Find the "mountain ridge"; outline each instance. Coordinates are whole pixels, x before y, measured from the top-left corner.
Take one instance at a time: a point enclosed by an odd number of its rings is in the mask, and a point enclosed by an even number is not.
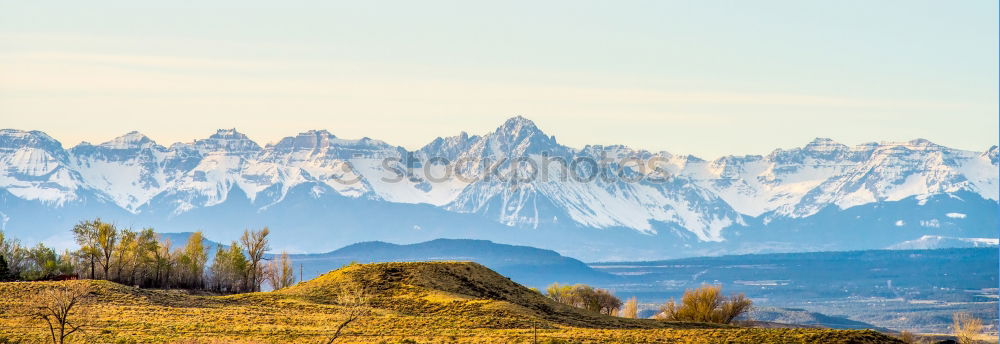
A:
[[[179,222],[212,207],[242,208],[244,212],[271,214],[289,199],[307,203],[326,202],[335,194],[338,198],[413,205],[416,209],[428,205],[451,213],[470,214],[501,226],[534,230],[578,228],[602,231],[623,227],[644,236],[677,237],[676,245],[709,245],[737,239],[726,233],[745,232],[768,224],[813,219],[831,206],[841,212],[855,207],[903,202],[912,197],[923,200],[942,195],[971,194],[995,205],[1000,187],[996,145],[981,152],[952,149],[921,139],[895,143],[866,143],[850,147],[822,137],[798,148],[777,149],[766,155],[725,156],[711,161],[664,151],[654,152],[617,145],[589,145],[578,149],[562,145],[528,119],[517,115],[485,135],[462,134],[434,140],[414,151],[369,138],[343,139],[325,130],[311,130],[262,146],[234,129],[221,129],[207,138],[164,146],[135,131],[97,145],[82,143],[68,149],[42,131],[0,130],[0,187],[13,196],[8,207],[33,207],[52,210],[86,208],[98,203],[121,209],[129,217],[158,224]],[[22,221],[18,212],[3,209],[4,224]],[[997,214],[971,214],[980,223],[997,223]],[[897,241],[943,233],[924,232]],[[383,239],[356,237],[351,242]],[[461,233],[461,228],[451,228],[450,233]]]

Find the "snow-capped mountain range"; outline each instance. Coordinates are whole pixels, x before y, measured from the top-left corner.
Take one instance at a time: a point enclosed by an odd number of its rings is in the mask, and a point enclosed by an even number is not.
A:
[[[81,220],[70,216],[110,217],[144,226],[140,221],[166,227],[217,217],[220,208],[237,217],[246,212],[266,223],[283,222],[288,209],[310,207],[333,209],[332,203],[376,204],[389,203],[412,211],[439,214],[467,214],[501,228],[516,228],[527,233],[562,230],[609,233],[628,232],[633,241],[655,236],[690,245],[737,242],[754,229],[859,207],[911,201],[918,208],[939,197],[974,198],[976,206],[998,204],[998,147],[979,152],[953,149],[922,140],[860,144],[852,147],[819,138],[798,149],[779,149],[766,156],[727,156],[709,162],[693,156],[598,145],[575,148],[563,146],[524,117],[513,117],[490,133],[437,138],[415,152],[370,138],[342,139],[325,130],[311,130],[263,147],[234,129],[220,130],[207,138],[164,146],[135,131],[100,144],[83,143],[68,149],[42,131],[0,130],[0,191],[5,191],[0,216],[6,231],[21,231],[34,220],[24,217],[40,213],[58,214],[54,227]],[[308,217],[296,219],[298,226],[316,227],[310,232],[336,234],[327,217],[317,215],[313,224]],[[415,231],[424,217],[449,215],[412,214],[413,225],[370,223],[366,226],[388,226],[384,231]],[[947,216],[930,220],[889,219],[894,227],[924,223],[958,220]],[[337,221],[352,222],[351,217],[393,217],[397,214],[360,212],[338,216]],[[985,219],[972,219],[977,228],[997,222],[996,211],[984,213]],[[471,231],[451,228],[439,234],[461,236]],[[923,231],[901,239],[910,240],[934,233]],[[970,213],[961,206],[949,212]]]

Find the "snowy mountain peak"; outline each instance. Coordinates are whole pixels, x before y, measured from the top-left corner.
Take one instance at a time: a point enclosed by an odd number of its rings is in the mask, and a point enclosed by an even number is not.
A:
[[[39,131],[27,131],[15,129],[2,129],[0,132],[0,148],[18,149],[27,147],[40,149],[48,151],[60,151],[63,149],[61,143],[51,137],[43,132]]]
[[[210,136],[209,139],[222,140],[250,140],[245,134],[239,132],[234,128],[232,129],[218,129],[216,133]]]
[[[803,149],[808,151],[819,152],[828,152],[842,150],[846,150],[849,148],[847,146],[839,143],[829,138],[816,138],[806,145]]]
[[[418,152],[422,157],[423,160],[427,160],[440,157],[453,161],[461,154],[468,150],[483,138],[477,135],[470,135],[463,131],[459,135],[448,137],[439,137],[421,148]]]
[[[525,138],[534,135],[539,135],[546,136],[540,129],[538,129],[534,122],[522,116],[515,116],[507,120],[499,127],[494,132],[495,135],[502,135],[513,138]]]
[[[70,156],[60,143],[43,132],[11,129],[2,129],[0,133],[0,187],[19,198],[29,200],[36,200],[47,204],[60,206],[66,203],[80,198],[77,192],[80,186],[79,174],[68,166]],[[3,209],[0,214],[8,210]]]
[[[310,130],[291,137],[285,137],[275,144],[268,146],[268,149],[287,152],[296,151],[316,151],[328,148],[333,140],[338,138],[327,130]]]
[[[507,120],[493,132],[487,135],[480,143],[480,147],[474,149],[478,152],[483,152],[488,156],[509,156],[513,157],[546,152],[556,155],[565,154],[569,149],[558,144],[553,136],[548,136],[537,127],[534,122],[522,116],[516,116]]]
[[[906,142],[909,146],[922,147],[938,147],[940,146],[928,140],[920,138]]]
[[[194,145],[201,153],[221,152],[235,154],[258,153],[262,148],[255,142],[251,140],[245,135],[233,129],[219,129],[216,133],[205,139],[195,141]]]
[[[165,214],[172,216],[229,202],[261,211],[285,202],[317,202],[325,192],[368,201],[429,204],[445,211],[477,214],[510,226],[578,226],[596,228],[631,228],[647,234],[661,233],[703,241],[727,241],[722,229],[747,224],[747,219],[774,220],[807,218],[827,209],[843,209],[880,202],[895,202],[916,197],[919,201],[935,195],[971,192],[993,202],[998,199],[998,147],[982,151],[962,151],[919,140],[862,144],[850,147],[826,138],[818,138],[801,147],[776,150],[768,156],[729,156],[707,162],[694,156],[647,152],[618,145],[591,145],[578,150],[560,145],[526,118],[517,115],[483,136],[464,133],[435,139],[415,153],[371,138],[342,139],[325,130],[308,130],[263,148],[236,129],[222,129],[205,139],[163,147],[136,131],[98,145],[81,144],[69,150],[43,132],[0,129],[0,192],[8,192],[16,198],[57,206],[109,200],[131,214]],[[511,179],[534,174],[534,168],[519,161],[523,157],[538,164],[556,156],[571,161],[608,161],[608,165],[578,171],[591,172],[595,179],[562,178],[557,165],[535,179]],[[665,168],[672,177],[668,182],[631,182],[615,177],[643,172],[617,163],[632,157],[664,159],[656,168]],[[293,192],[308,189],[308,195]]]
[[[137,131],[132,131],[123,135],[101,144],[99,146],[110,149],[142,149],[154,147],[163,148],[159,146],[152,140],[143,134]]]

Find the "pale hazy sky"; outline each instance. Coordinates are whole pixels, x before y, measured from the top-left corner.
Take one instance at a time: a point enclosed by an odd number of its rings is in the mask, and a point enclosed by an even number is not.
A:
[[[525,115],[565,145],[616,144],[713,158],[725,154],[765,154],[775,148],[799,147],[815,137],[829,137],[847,144],[924,138],[956,148],[984,150],[998,141],[998,9],[996,0],[934,1],[396,1],[158,1],[0,1],[0,127],[43,130],[70,147],[81,141],[102,142],[135,129],[163,144],[206,137],[217,128],[236,128],[263,144],[310,129],[326,129],[343,138],[371,137],[415,149],[438,136],[488,132],[512,115]]]

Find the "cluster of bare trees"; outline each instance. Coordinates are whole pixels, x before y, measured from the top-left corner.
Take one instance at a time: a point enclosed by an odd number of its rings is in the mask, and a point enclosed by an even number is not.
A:
[[[246,230],[240,239],[227,246],[215,247],[214,257],[209,265],[210,249],[200,232],[193,233],[182,246],[174,248],[169,240],[161,240],[151,227],[137,231],[95,219],[80,222],[71,229],[79,249],[58,254],[52,249],[40,244],[32,248],[23,247],[16,239],[6,238],[0,231],[0,281],[15,280],[44,280],[74,274],[82,278],[110,280],[123,284],[155,288],[207,289],[227,293],[260,291],[263,283],[268,282],[275,290],[295,284],[294,270],[287,254],[282,254],[278,259],[267,260],[269,228]]]
[[[561,285],[558,283],[553,283],[546,288],[546,295],[553,300],[565,304],[608,315],[615,315],[622,306],[622,301],[616,297],[610,290],[595,288],[583,284],[569,285]]]
[[[294,285],[296,282],[294,268],[291,260],[286,252],[283,252],[276,260],[273,260],[265,266],[264,277],[272,288],[276,290]]]
[[[263,261],[265,253],[269,249],[268,242],[269,229],[265,227],[258,231],[245,231],[239,241],[233,241],[228,248],[218,246],[212,265],[209,267],[210,289],[227,293],[236,293],[260,291],[261,285],[265,280],[269,281],[274,289],[279,289],[294,283],[294,272],[287,254],[283,253],[281,259],[266,266]],[[278,274],[273,277],[269,277],[270,273]]]

